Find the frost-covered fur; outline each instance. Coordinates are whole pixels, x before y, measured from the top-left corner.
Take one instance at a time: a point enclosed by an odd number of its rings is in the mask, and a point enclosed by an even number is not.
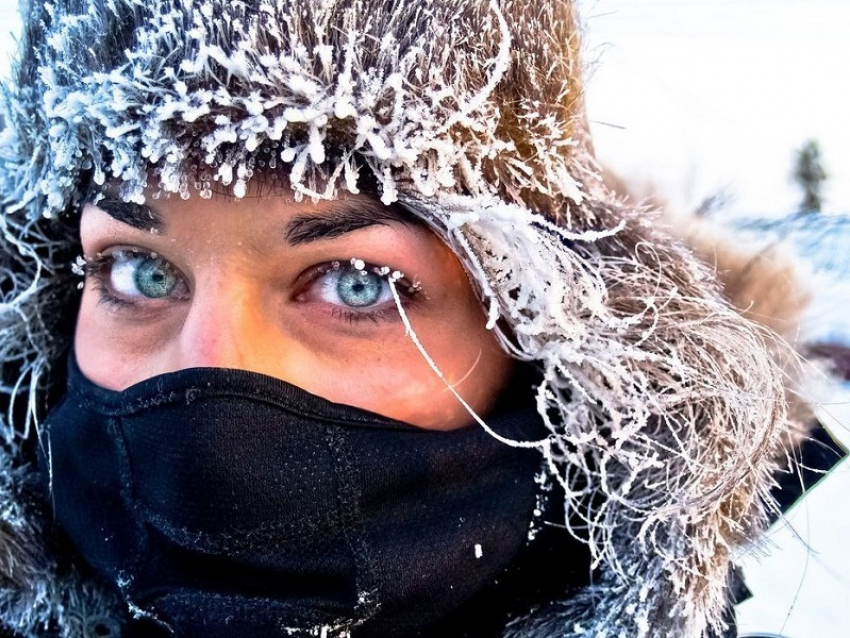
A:
[[[684,246],[655,228],[653,213],[623,204],[602,185],[587,137],[582,101],[576,20],[567,0],[314,0],[60,0],[28,8],[21,60],[5,93],[0,164],[2,255],[0,358],[9,409],[3,423],[0,619],[25,635],[77,635],[111,603],[52,556],[40,531],[40,516],[25,497],[31,481],[25,442],[55,395],[55,363],[69,344],[74,308],[75,216],[83,200],[102,185],[138,202],[145,188],[195,198],[226,190],[239,198],[257,173],[267,180],[276,174],[306,197],[333,197],[339,190],[358,191],[358,176],[373,175],[385,202],[398,201],[425,219],[458,253],[483,297],[489,325],[515,357],[537,363],[544,374],[537,403],[551,434],[538,444],[566,497],[569,529],[588,543],[596,567],[593,586],[566,600],[531,611],[506,629],[507,636],[698,637],[723,630],[731,552],[761,529],[771,472],[787,428],[782,373],[771,356],[773,337],[729,308],[710,273]]]

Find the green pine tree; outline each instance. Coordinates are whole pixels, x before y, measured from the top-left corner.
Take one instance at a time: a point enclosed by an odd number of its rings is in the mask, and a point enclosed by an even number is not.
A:
[[[803,198],[799,206],[799,213],[818,213],[822,210],[823,202],[823,187],[828,175],[823,167],[820,146],[816,140],[808,140],[796,153],[795,164],[793,174],[793,178],[803,191]]]

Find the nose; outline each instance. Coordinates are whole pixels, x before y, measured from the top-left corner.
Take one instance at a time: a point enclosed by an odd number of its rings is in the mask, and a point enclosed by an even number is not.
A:
[[[257,343],[264,331],[253,293],[243,282],[228,283],[219,279],[213,279],[197,283],[177,341],[175,369],[198,367],[230,368],[263,372],[265,366],[261,348]]]

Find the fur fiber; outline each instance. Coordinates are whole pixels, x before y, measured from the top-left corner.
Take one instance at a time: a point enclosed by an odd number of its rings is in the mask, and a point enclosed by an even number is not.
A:
[[[130,201],[142,201],[146,187],[160,196],[209,197],[215,189],[240,197],[255,174],[278,175],[302,197],[325,198],[358,190],[358,177],[371,174],[385,203],[397,201],[422,217],[459,254],[482,298],[488,323],[515,358],[535,362],[544,375],[537,404],[551,434],[537,444],[548,463],[548,481],[565,494],[568,528],[588,545],[594,561],[594,585],[575,596],[531,611],[504,630],[512,638],[557,636],[699,638],[724,631],[731,556],[763,527],[773,472],[788,432],[780,346],[771,332],[737,313],[722,294],[713,274],[685,245],[660,231],[653,212],[626,204],[604,187],[593,156],[583,111],[579,35],[572,2],[504,0],[60,0],[42,5],[35,1],[23,8],[26,28],[13,78],[4,88],[0,153],[0,293],[0,363],[8,409],[3,417],[0,496],[0,620],[25,636],[78,636],[93,622],[119,622],[122,612],[109,599],[57,557],[42,534],[41,515],[28,496],[33,480],[28,440],[62,385],[56,363],[69,346],[77,296],[75,225],[80,206],[106,187]]]

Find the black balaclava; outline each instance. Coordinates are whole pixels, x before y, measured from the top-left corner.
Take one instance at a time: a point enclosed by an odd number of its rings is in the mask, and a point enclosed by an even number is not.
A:
[[[527,544],[531,523],[539,511],[540,452],[506,446],[477,426],[445,432],[421,429],[348,406],[332,403],[273,377],[229,369],[192,369],[156,376],[119,393],[96,386],[84,377],[71,356],[67,395],[47,418],[42,436],[42,468],[57,522],[87,563],[120,591],[132,608],[180,636],[286,636],[315,631],[358,636],[416,635],[452,613],[502,575]],[[521,441],[540,437],[542,427],[530,400],[504,401],[487,422],[500,435]]]

